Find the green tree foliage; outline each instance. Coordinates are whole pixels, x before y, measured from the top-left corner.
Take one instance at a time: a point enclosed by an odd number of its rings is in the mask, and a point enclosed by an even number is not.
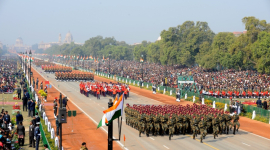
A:
[[[191,66],[198,65],[207,69],[215,69],[225,68],[229,69],[233,68],[239,70],[255,68],[262,73],[270,73],[270,64],[269,57],[270,59],[269,44],[270,24],[264,20],[260,20],[254,17],[243,17],[242,22],[245,26],[246,32],[237,37],[233,33],[227,32],[222,32],[215,34],[209,27],[207,22],[199,22],[187,21],[182,24],[175,27],[171,27],[167,30],[164,30],[160,32],[161,40],[151,43],[143,40],[141,44],[133,46],[127,44],[123,41],[116,41],[114,37],[108,37],[104,38],[100,36],[93,37],[86,41],[84,45],[80,46],[73,43],[61,45],[62,46],[55,45],[48,49],[45,53],[52,54],[92,56],[98,58],[108,58],[110,53],[112,59],[121,60],[132,60],[139,61],[142,55],[145,62],[146,61],[166,65],[178,64],[184,66]]]
[[[259,33],[257,41],[255,42],[254,43],[251,47],[253,60],[256,62],[256,67],[259,72],[270,73],[270,33],[264,31]]]

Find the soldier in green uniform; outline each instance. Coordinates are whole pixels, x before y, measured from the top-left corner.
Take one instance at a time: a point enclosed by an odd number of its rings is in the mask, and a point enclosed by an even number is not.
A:
[[[154,126],[154,130],[155,128],[154,132],[155,130],[154,135],[158,135],[157,134],[160,130],[160,126],[159,122],[160,124],[160,119],[157,113],[156,113],[154,117],[153,116]]]
[[[215,115],[212,121],[213,129],[214,140],[215,139],[217,135],[218,138],[219,126],[219,120],[217,116]]]
[[[187,114],[184,114],[183,117],[183,129],[182,127],[183,131],[182,132],[184,136],[186,133],[187,128],[188,130],[188,119]]]
[[[229,114],[228,112],[225,116],[225,130],[227,130],[227,135],[229,132],[229,128],[233,126],[232,121],[231,123],[232,118]]]
[[[139,137],[141,137],[141,132],[142,134],[145,130],[145,115],[142,113],[140,113],[139,118]]]
[[[234,128],[233,133],[235,136],[235,129],[238,133],[239,126],[240,128],[240,123],[238,122],[239,118],[239,116],[235,113],[233,116],[233,126]],[[237,125],[237,130],[236,128]]]
[[[183,119],[181,114],[179,112],[178,115],[176,117],[176,131],[178,135],[182,129],[182,123]]]
[[[152,123],[152,119],[150,115],[150,113],[149,113],[145,115],[146,130],[146,132],[147,137],[149,137],[149,133],[152,131],[153,127]]]
[[[174,123],[172,116],[173,115],[171,115],[168,120],[167,125],[168,123],[169,133],[169,140],[171,140],[172,135],[173,137],[174,131],[174,125],[173,121]]]
[[[195,139],[195,135],[197,134],[198,128],[198,122],[201,120],[197,120],[199,119],[195,117],[197,116],[193,116],[193,119],[191,121],[191,125],[192,123],[191,127],[193,134],[193,139]]]
[[[204,143],[202,141],[204,137],[205,139],[205,137],[207,133],[205,129],[206,128],[206,124],[203,117],[201,117],[201,122],[200,120],[198,127],[199,125],[201,137],[200,139],[202,140],[199,142]]]
[[[224,132],[225,128],[225,118],[224,114],[221,114],[219,117],[220,125],[219,123],[220,127],[220,134],[222,134]]]

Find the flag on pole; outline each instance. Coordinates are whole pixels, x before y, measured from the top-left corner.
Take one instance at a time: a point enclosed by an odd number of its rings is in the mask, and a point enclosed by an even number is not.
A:
[[[113,106],[109,108],[108,109],[103,111],[104,114],[97,127],[98,128],[102,126],[107,126],[115,119],[123,115],[124,98],[124,97],[122,94],[116,104],[113,104]]]
[[[140,60],[141,63],[144,61],[142,57]]]
[[[34,60],[34,58],[32,56],[30,60],[32,63]]]
[[[126,141],[126,138],[124,133],[124,141]]]

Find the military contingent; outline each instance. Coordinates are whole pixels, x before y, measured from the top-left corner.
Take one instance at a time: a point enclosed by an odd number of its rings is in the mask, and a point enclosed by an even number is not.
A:
[[[44,72],[47,73],[63,72],[72,72],[72,67],[60,66],[61,65],[48,66],[44,65],[46,66],[42,66],[42,69],[44,69]]]
[[[35,58],[34,63],[37,67],[46,66],[54,66],[55,64],[51,62],[46,61],[37,59],[36,60]]]
[[[163,105],[165,106],[157,105],[136,105],[130,106],[128,103],[125,108],[126,124],[138,130],[139,132],[139,136],[141,136],[141,133],[145,133],[148,138],[151,133],[153,136],[169,134],[169,141],[174,134],[182,134],[184,135],[188,133],[193,135],[193,140],[200,133],[200,139],[201,143],[202,143],[207,134],[213,134],[215,139],[220,134],[229,134],[229,130],[233,130],[233,135],[239,129],[240,125],[239,121],[239,117],[236,113],[232,115],[219,109],[211,108],[205,105],[198,105],[194,103],[193,105],[181,106],[183,105]]]
[[[89,72],[75,71],[71,71],[73,72],[55,72],[55,79],[58,81],[89,81],[94,80],[94,74]]]

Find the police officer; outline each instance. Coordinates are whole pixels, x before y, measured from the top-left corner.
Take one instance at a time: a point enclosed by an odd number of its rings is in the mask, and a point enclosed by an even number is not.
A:
[[[37,124],[36,122],[36,126],[34,132],[34,136],[36,143],[36,148],[35,146],[36,150],[40,149],[39,148],[40,134],[40,130],[39,126],[40,122],[38,122]]]
[[[177,87],[176,92],[176,101],[179,102],[180,102],[180,91]]]

